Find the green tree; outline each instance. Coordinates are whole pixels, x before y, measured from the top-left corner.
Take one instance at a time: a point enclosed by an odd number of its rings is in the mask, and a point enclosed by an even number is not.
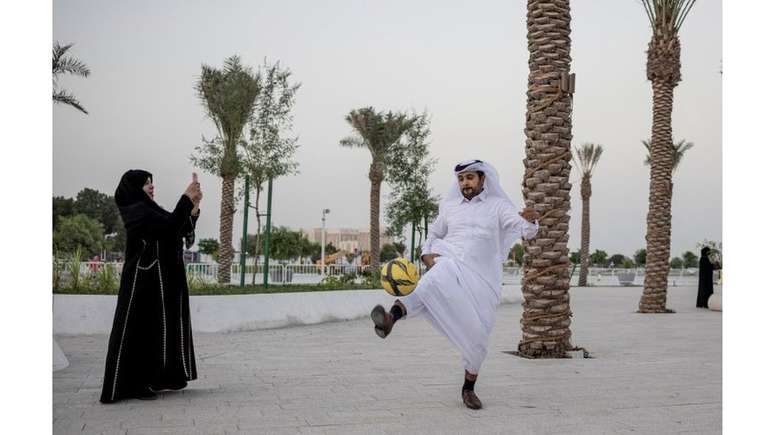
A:
[[[387,234],[396,237],[402,238],[407,225],[418,231],[421,237],[426,237],[423,222],[432,220],[437,216],[439,198],[433,195],[429,183],[429,178],[438,160],[429,158],[429,150],[430,122],[427,112],[420,115],[412,115],[414,122],[410,129],[406,132],[405,140],[400,141],[389,155],[388,164],[387,180],[392,190],[386,210],[387,228]]]
[[[112,234],[117,232],[119,227],[123,226],[120,216],[119,210],[112,196],[100,192],[94,189],[84,188],[77,195],[73,205],[73,213],[78,214],[83,214],[99,221],[103,226],[106,234]]]
[[[293,175],[298,173],[298,163],[292,158],[298,146],[298,138],[288,135],[292,128],[293,117],[291,112],[295,103],[295,94],[302,84],[290,82],[291,71],[280,66],[279,62],[268,64],[264,58],[264,65],[256,72],[260,90],[257,97],[255,114],[250,122],[249,133],[249,140],[242,142],[244,154],[244,170],[250,181],[250,188],[255,190],[255,210],[259,232],[261,228],[260,198],[264,184],[270,179],[274,180],[285,175]],[[254,252],[254,266],[256,266],[263,244],[256,244]],[[240,191],[239,196],[243,196],[244,192]]]
[[[106,234],[105,237],[105,243],[104,247],[107,252],[124,252],[126,248],[126,230],[119,216],[118,221],[118,225],[115,229],[115,232]]]
[[[102,225],[96,220],[82,214],[75,214],[77,215],[61,217],[58,227],[53,236],[54,250],[64,253],[73,253],[80,247],[88,256],[99,255],[102,251],[104,239],[104,231]]]
[[[253,115],[256,99],[260,90],[258,78],[249,67],[243,66],[238,56],[233,56],[225,60],[223,70],[202,64],[200,77],[196,83],[195,88],[208,117],[213,121],[217,130],[217,136],[211,140],[203,138],[203,144],[196,148],[198,154],[191,157],[195,165],[221,178],[222,182],[220,217],[220,238],[218,260],[218,280],[221,284],[230,282],[230,273],[234,252],[232,244],[233,236],[233,219],[236,211],[234,194],[235,180],[242,171],[242,159],[237,147],[243,139],[243,130]]]
[[[293,260],[302,257],[310,256],[314,259],[319,260],[320,256],[320,243],[312,243],[299,231],[295,231],[283,226],[278,227],[272,226],[269,248],[270,257],[279,260]],[[265,239],[265,234],[261,233],[256,239],[256,234],[248,234],[247,247],[247,252],[255,252],[256,248],[256,240],[258,240],[258,245],[263,246]],[[326,256],[338,252],[338,251],[330,242],[326,246]]]
[[[200,253],[212,256],[215,261],[217,261],[217,256],[219,248],[219,244],[218,240],[209,238],[199,240],[198,245],[198,249]]]
[[[53,97],[54,104],[60,103],[71,106],[85,114],[88,114],[87,110],[84,108],[74,95],[65,90],[60,88],[59,82],[60,78],[63,74],[71,74],[85,78],[89,76],[91,72],[87,65],[78,59],[67,54],[73,44],[62,45],[58,42],[55,42],[52,52]]]
[[[682,258],[678,257],[674,257],[670,262],[670,268],[673,269],[682,269],[684,266],[684,262]]]
[[[621,267],[626,258],[624,255],[620,254],[614,254],[609,258],[607,262],[609,263],[613,263],[615,267]]]
[[[694,268],[698,267],[698,259],[697,255],[690,251],[683,252],[682,259],[683,267],[688,268]]]
[[[571,263],[576,265],[580,264],[580,250],[578,250],[576,251],[571,253],[570,257],[570,261]]]
[[[389,112],[376,112],[371,106],[350,111],[345,119],[357,135],[345,138],[340,141],[341,146],[350,147],[365,148],[369,150],[372,159],[368,176],[371,184],[370,195],[370,251],[374,252],[379,248],[380,230],[379,220],[380,214],[380,192],[391,154],[403,135],[412,127],[414,120],[406,114]],[[380,269],[378,258],[372,258],[372,273],[375,277]]]
[[[388,243],[383,245],[380,252],[380,261],[385,262],[393,259],[398,257],[399,253],[393,244]]]
[[[521,265],[523,264],[524,248],[522,244],[516,243],[511,249],[509,254],[509,258],[513,260],[516,264]]]
[[[393,245],[397,251],[401,256],[404,256],[406,253],[406,246],[404,243],[400,242],[394,242]]]
[[[674,156],[674,144],[672,134],[672,114],[674,91],[681,79],[680,64],[681,46],[678,34],[683,23],[696,0],[641,0],[651,25],[651,38],[647,50],[646,75],[652,86],[652,125],[650,141],[650,158],[649,208],[647,215],[646,242],[647,260],[643,291],[639,305],[639,312],[652,313],[666,312],[667,292],[671,238],[672,173],[675,167]]]
[[[57,227],[59,218],[63,216],[70,216],[74,214],[74,200],[71,198],[66,198],[62,196],[53,197],[53,203],[52,208],[53,216],[52,218],[54,231]]]
[[[590,262],[594,265],[600,267],[606,267],[608,264],[608,255],[605,251],[601,250],[595,250],[593,254],[590,255]]]
[[[297,258],[301,256],[303,251],[303,246],[301,242],[302,236],[300,232],[290,230],[286,227],[281,227],[272,230],[270,241],[270,257],[280,260],[288,260],[292,258]]]
[[[321,247],[320,243],[312,242],[305,237],[304,237],[301,244],[302,246],[302,257],[308,257],[312,260],[315,261],[319,260],[320,255]]]
[[[628,258],[625,258],[621,266],[622,267],[627,269],[634,268],[635,266],[635,264],[633,260],[627,257]]]
[[[581,251],[580,270],[578,286],[584,287],[587,286],[588,267],[588,262],[590,243],[590,198],[592,193],[591,180],[593,172],[603,152],[603,146],[589,143],[588,143],[579,148],[575,147],[575,153],[574,160],[582,175],[581,187],[582,209],[581,242]]]
[[[54,231],[58,228],[58,220],[63,216],[71,216],[77,214],[84,215],[99,222],[102,226],[105,237],[102,244],[102,249],[111,252],[120,252],[125,250],[126,238],[126,232],[117,206],[112,196],[109,196],[94,189],[84,188],[77,194],[76,199],[60,197],[53,197],[53,207]]]
[[[640,249],[635,252],[634,257],[635,265],[638,267],[644,266],[646,263],[646,250],[644,249]]]

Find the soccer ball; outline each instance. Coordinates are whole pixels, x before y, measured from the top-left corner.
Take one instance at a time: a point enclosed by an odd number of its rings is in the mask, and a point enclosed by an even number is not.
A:
[[[382,266],[381,271],[381,283],[384,289],[390,294],[394,296],[405,296],[411,293],[416,286],[419,279],[418,271],[415,265],[403,257],[400,257],[389,261]]]

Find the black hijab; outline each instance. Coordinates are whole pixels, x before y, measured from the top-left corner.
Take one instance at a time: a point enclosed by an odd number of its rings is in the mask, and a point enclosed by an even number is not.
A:
[[[139,202],[148,204],[152,203],[155,204],[148,194],[143,189],[146,182],[150,177],[151,182],[153,178],[152,174],[144,170],[132,169],[124,173],[115,192],[115,201],[119,208],[123,207],[127,207]]]
[[[708,247],[703,247],[701,250],[701,257],[708,257],[710,252],[710,248]]]
[[[115,201],[118,207],[127,230],[131,227],[134,222],[138,221],[148,213],[161,214],[169,214],[165,210],[154,201],[143,189],[143,187],[148,179],[153,179],[152,173],[143,170],[134,169],[125,172],[120,181],[115,193]]]

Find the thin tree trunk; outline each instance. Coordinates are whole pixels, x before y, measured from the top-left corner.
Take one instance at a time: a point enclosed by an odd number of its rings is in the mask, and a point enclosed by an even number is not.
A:
[[[257,187],[255,205],[255,211],[258,224],[256,235],[256,243],[254,255],[253,269],[252,280],[252,284],[255,285],[257,272],[258,258],[260,254],[260,249],[261,220],[259,204],[259,199],[260,195],[261,187],[260,183],[257,183]]]
[[[383,170],[380,163],[374,162],[370,166],[369,177],[371,182],[370,199],[370,245],[371,267],[371,273],[377,280],[380,269],[380,227],[379,223],[380,209],[380,188],[383,177]]]
[[[525,242],[524,270],[522,289],[524,296],[522,321],[522,338],[518,346],[518,354],[530,358],[564,357],[571,346],[570,318],[568,237],[570,200],[571,116],[572,96],[560,90],[561,74],[570,72],[570,13],[569,0],[529,0],[527,18],[528,31],[529,69],[526,129],[526,154],[523,193],[526,206],[535,208],[541,215],[539,232],[536,238]]]
[[[589,210],[590,206],[591,187],[590,176],[584,174],[581,185],[582,207],[581,247],[580,262],[581,266],[579,278],[578,286],[583,287],[587,287],[587,279],[589,263],[590,235],[590,214]]]
[[[234,188],[235,176],[223,176],[222,181],[221,211],[220,214],[220,240],[218,264],[218,282],[222,284],[229,284],[231,281],[231,266],[234,254],[232,245],[233,231],[233,220],[235,211],[234,196]]]
[[[673,85],[659,81],[653,81],[653,120],[651,146],[649,209],[647,217],[646,252],[646,269],[643,293],[639,305],[639,312],[651,313],[667,312],[666,306],[671,236],[672,154],[671,150],[672,138],[671,118],[673,101]]]

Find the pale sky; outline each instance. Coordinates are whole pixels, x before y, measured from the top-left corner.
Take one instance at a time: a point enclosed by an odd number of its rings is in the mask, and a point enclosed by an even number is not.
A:
[[[199,171],[204,193],[198,238],[218,237],[220,179],[192,167],[189,158],[202,135],[211,137],[215,131],[193,89],[202,64],[220,67],[226,58],[237,53],[247,65],[257,68],[265,59],[282,62],[303,85],[297,95],[294,133],[300,137],[297,157],[301,174],[275,181],[272,223],[295,228],[320,226],[321,209],[330,208],[326,226],[367,228],[369,211],[368,150],[342,148],[337,142],[352,132],[343,117],[352,109],[370,105],[379,110],[427,111],[432,115],[430,153],[439,161],[430,183],[436,193],[445,194],[453,180],[451,169],[459,160],[475,158],[491,161],[499,171],[504,189],[521,206],[528,51],[526,47],[526,1],[449,2],[275,1],[135,1],[131,2],[70,0],[53,3],[53,40],[77,44],[70,51],[92,69],[90,78],[64,78],[62,85],[75,94],[90,113],[86,116],[66,106],[53,107],[53,194],[73,197],[86,186],[112,195],[123,171],[138,167],[154,173],[157,202],[170,210],[188,182],[192,171]],[[644,245],[649,175],[640,141],[651,136],[651,87],[645,76],[645,54],[651,30],[639,0],[583,0],[572,2],[572,71],[577,74],[573,119],[574,146],[593,141],[606,148],[592,180],[591,219],[591,248],[629,256]],[[677,170],[673,200],[672,257],[691,249],[702,239],[721,240],[722,180],[721,137],[721,1],[699,0],[681,30],[683,80],[675,90],[673,137],[695,143]],[[574,171],[569,247],[574,251],[579,248],[581,208],[578,173]],[[235,233],[242,231],[241,204],[234,220]],[[382,189],[382,211],[390,191],[385,182]]]

